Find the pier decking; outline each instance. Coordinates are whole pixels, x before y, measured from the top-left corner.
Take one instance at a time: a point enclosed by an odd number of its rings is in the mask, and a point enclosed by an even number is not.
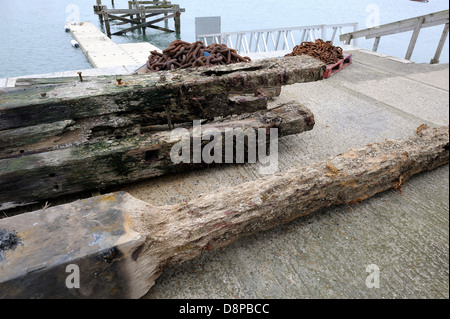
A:
[[[86,55],[92,65],[96,68],[144,64],[148,58],[150,50],[161,50],[148,42],[136,43],[117,44],[100,31],[99,29],[90,22],[81,22],[75,25],[69,24],[67,25],[74,39],[79,43],[80,47]]]

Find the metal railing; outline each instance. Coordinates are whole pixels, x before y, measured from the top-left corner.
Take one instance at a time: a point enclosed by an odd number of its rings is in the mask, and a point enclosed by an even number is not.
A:
[[[395,22],[374,27],[351,32],[340,35],[340,40],[347,43],[358,38],[364,37],[368,39],[374,38],[375,39],[372,51],[377,51],[381,37],[402,32],[413,31],[405,57],[405,59],[410,60],[418,37],[421,29],[444,24],[445,25],[434,57],[430,62],[432,64],[439,63],[439,59],[449,31],[449,10],[444,10],[438,12]]]
[[[337,35],[343,34],[343,28],[352,28],[355,32],[358,28],[358,23],[347,23],[343,24],[319,25],[273,29],[246,31],[198,35],[196,40],[204,42],[207,45],[214,43],[225,44],[229,47],[235,49],[241,54],[246,54],[256,52],[266,52],[282,50],[292,50],[295,46],[300,44],[305,41],[314,41],[319,38],[326,40],[334,41]],[[354,45],[357,46],[356,40],[354,40]],[[328,34],[331,37],[327,38]]]

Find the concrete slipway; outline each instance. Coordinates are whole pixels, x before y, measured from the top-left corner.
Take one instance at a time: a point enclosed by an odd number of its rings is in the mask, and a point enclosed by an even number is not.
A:
[[[448,166],[414,177],[403,188],[403,194],[397,191],[389,191],[357,205],[331,208],[297,220],[287,225],[240,240],[225,248],[205,253],[198,258],[178,266],[167,269],[144,298],[449,298],[449,171]],[[347,149],[390,138],[408,138],[420,124],[449,125],[449,64],[434,65],[409,63],[356,49],[352,65],[326,80],[284,87],[280,99],[296,100],[310,108],[315,115],[316,125],[312,132],[281,138],[279,148],[279,170],[284,171],[293,166],[304,166],[343,152]],[[137,183],[120,188],[136,197],[156,205],[172,204],[190,199],[223,186],[234,186],[259,177],[257,165],[226,166],[160,178]],[[380,270],[380,289],[366,287],[367,265],[376,264]]]
[[[167,269],[144,298],[449,298],[449,172],[447,166],[414,177],[403,186],[403,193],[393,190],[379,195],[358,205],[334,207],[299,219],[281,227],[239,240],[227,247],[214,251],[206,252],[194,260]],[[318,82],[297,84],[284,87],[279,100],[285,101],[296,100],[311,109],[315,116],[316,126],[312,131],[282,138],[279,144],[279,170],[284,171],[296,166],[305,166],[357,147],[386,139],[409,138],[422,123],[432,126],[449,125],[449,64],[434,65],[417,64],[356,49],[346,48],[346,52],[354,54],[352,65],[327,79]],[[235,186],[260,177],[257,165],[249,165],[212,167],[206,170],[168,176],[119,187],[134,196],[157,206],[182,202],[224,186]],[[380,288],[367,288],[366,283],[368,265],[376,265],[380,270]],[[119,66],[108,69],[85,70],[87,76],[107,71],[108,74],[131,73],[134,67]],[[15,79],[3,79],[3,86],[14,86]]]

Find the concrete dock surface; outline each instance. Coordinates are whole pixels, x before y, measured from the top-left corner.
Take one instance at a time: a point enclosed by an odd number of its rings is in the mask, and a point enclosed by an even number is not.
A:
[[[447,165],[436,170],[415,176],[402,187],[402,191],[392,190],[378,195],[362,203],[336,207],[320,211],[277,228],[241,239],[219,250],[205,252],[198,258],[166,269],[144,298],[396,298],[449,298],[449,169]],[[420,125],[438,126],[449,124],[449,64],[417,64],[351,47],[345,47],[345,51],[354,55],[352,65],[322,81],[297,84],[283,87],[281,95],[272,105],[294,100],[306,106],[314,113],[316,124],[313,131],[281,138],[279,142],[279,172],[292,168],[306,166],[358,147],[388,139],[404,139],[412,136]],[[226,186],[238,187],[241,183],[261,178],[257,164],[215,166],[204,170],[166,176],[119,187],[137,198],[158,206],[179,203]],[[130,74],[139,64],[90,69],[82,72],[86,75]],[[379,269],[379,288],[367,286],[374,278],[373,269]],[[28,76],[36,77],[73,76],[74,70],[55,74]],[[0,86],[14,86],[16,78],[0,79]],[[261,55],[252,58],[265,58]]]
[[[239,240],[227,247],[214,251],[206,252],[194,260],[167,269],[144,298],[449,298],[449,165],[418,175],[404,185],[402,191],[392,190],[356,205],[335,207],[304,217],[284,226]],[[279,172],[297,166],[305,166],[344,152],[349,149],[388,139],[400,139],[410,137],[421,124],[436,126],[449,124],[449,64],[432,65],[408,63],[359,50],[348,51],[354,55],[352,65],[325,80],[283,87],[280,100],[295,100],[311,109],[315,116],[316,126],[312,131],[282,138],[279,143]],[[224,186],[235,186],[260,177],[256,163],[246,165],[213,167],[205,170],[173,175],[132,184],[121,188],[138,198],[156,205],[173,204],[188,200]],[[372,282],[375,268],[379,269],[379,288],[367,287],[366,281]]]

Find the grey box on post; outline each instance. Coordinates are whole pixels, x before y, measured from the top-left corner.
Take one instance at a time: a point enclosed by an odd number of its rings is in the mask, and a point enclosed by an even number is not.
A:
[[[220,16],[216,16],[214,17],[196,17],[195,20],[195,28],[196,40],[205,42],[205,39],[198,37],[202,35],[221,33],[221,18]],[[214,42],[214,41],[211,36],[210,38],[206,38],[207,45],[208,45]]]

